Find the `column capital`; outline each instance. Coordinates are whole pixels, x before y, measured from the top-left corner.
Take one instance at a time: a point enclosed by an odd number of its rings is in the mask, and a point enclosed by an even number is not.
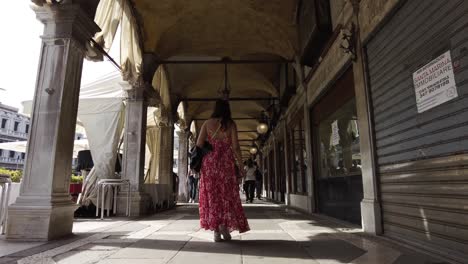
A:
[[[127,95],[127,99],[133,101],[143,101],[147,98],[146,97],[144,93],[144,90],[139,88],[140,87],[132,87],[131,89],[126,91]]]
[[[31,7],[36,14],[37,19],[44,24],[44,32],[42,38],[44,42],[56,41],[58,39],[73,39],[78,42],[81,49],[85,50],[89,39],[93,37],[95,33],[101,31],[97,24],[94,21],[95,12],[99,1],[95,0],[84,1],[72,0],[67,0],[57,3],[57,1],[50,0],[44,1],[37,0],[33,2],[37,5],[32,5]]]
[[[180,139],[181,138],[187,138],[188,140],[189,131],[185,130],[178,130],[180,131],[176,131],[176,132]]]
[[[155,107],[155,106],[159,106],[161,101],[158,92],[152,87],[151,83],[145,82],[141,76],[136,80],[132,80],[124,81],[120,83],[124,90],[126,90],[127,95],[127,99],[136,101],[140,100],[144,100],[147,105]]]
[[[156,123],[157,126],[161,128],[170,127],[172,127],[174,124],[171,118],[169,111],[161,104],[158,109],[155,113]]]
[[[177,122],[178,126],[180,127],[180,131],[179,131],[176,133],[183,132],[187,132],[188,128],[188,127],[185,120],[183,119],[179,119]]]

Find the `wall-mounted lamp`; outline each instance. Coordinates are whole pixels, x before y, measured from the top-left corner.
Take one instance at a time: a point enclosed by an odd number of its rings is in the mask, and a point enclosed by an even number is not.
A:
[[[258,151],[258,150],[254,145],[253,147],[251,147],[249,151],[251,153],[249,154],[256,155]]]
[[[258,122],[257,129],[256,127],[258,133],[261,135],[263,135],[267,133],[269,128],[268,123],[268,121],[264,111],[262,111],[259,123]]]
[[[356,38],[355,25],[353,24],[352,23],[349,29],[342,29],[342,42],[340,46],[340,47],[344,52],[344,53],[352,55],[351,56],[351,58],[354,62],[356,59]]]
[[[268,132],[268,125],[264,123],[260,123],[256,126],[258,127],[256,128],[258,133],[263,135],[264,134]]]

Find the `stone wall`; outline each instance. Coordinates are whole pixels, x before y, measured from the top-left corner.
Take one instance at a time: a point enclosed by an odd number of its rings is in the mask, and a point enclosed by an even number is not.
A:
[[[363,43],[367,42],[372,35],[393,10],[403,1],[401,0],[361,0],[360,7],[359,23],[361,30],[361,39]]]

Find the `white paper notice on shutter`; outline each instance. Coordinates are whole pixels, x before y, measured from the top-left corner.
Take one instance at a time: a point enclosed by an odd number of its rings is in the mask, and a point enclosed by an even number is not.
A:
[[[338,120],[336,120],[331,124],[332,128],[331,143],[332,147],[333,146],[339,145],[340,141],[339,131],[338,124]]]
[[[418,113],[421,113],[448,101],[458,97],[457,89],[454,76],[450,51],[446,52],[413,73],[413,79],[415,90],[417,107]]]

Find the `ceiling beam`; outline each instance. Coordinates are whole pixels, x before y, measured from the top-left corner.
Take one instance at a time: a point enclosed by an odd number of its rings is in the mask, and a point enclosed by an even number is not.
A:
[[[234,98],[229,98],[229,101],[263,101],[278,100],[278,97],[232,97]],[[201,102],[216,101],[220,99],[221,98],[184,98],[180,100],[182,101],[191,102]]]
[[[157,63],[160,64],[275,64],[290,63],[294,62],[293,60],[279,59],[275,59],[269,60],[265,59],[261,60],[245,60],[241,59],[237,60],[225,60],[221,59],[215,60],[179,60],[176,59],[172,60],[158,60]]]
[[[259,118],[249,117],[238,117],[234,118],[231,119],[235,120],[256,120]],[[209,119],[207,118],[195,118],[191,120],[200,121],[205,121]]]

